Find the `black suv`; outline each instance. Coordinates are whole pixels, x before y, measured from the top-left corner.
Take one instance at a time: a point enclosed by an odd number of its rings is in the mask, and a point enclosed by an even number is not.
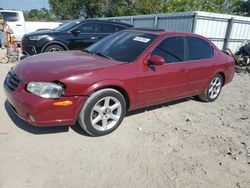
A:
[[[81,50],[85,48],[108,35],[117,31],[123,30],[132,27],[132,25],[120,22],[105,21],[101,20],[89,19],[91,20],[77,20],[71,21],[60,26],[52,30],[43,30],[30,33],[24,35],[22,41],[22,50],[23,54],[28,55],[34,55],[39,53],[55,51],[70,50]]]

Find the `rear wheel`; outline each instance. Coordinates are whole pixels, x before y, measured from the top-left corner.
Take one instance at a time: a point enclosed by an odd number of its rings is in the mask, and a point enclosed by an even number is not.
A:
[[[122,94],[116,90],[108,88],[109,89],[103,89],[96,92],[89,97],[82,108],[78,118],[78,121],[81,127],[89,134],[93,136],[100,136],[105,135],[113,131],[119,126],[123,119],[125,115],[126,111],[126,102]]]
[[[216,74],[212,80],[204,93],[205,94],[200,95],[199,98],[204,101],[207,102],[212,102],[216,100],[220,94],[223,84],[224,81],[221,75],[219,74],[217,74],[217,76]]]
[[[45,48],[44,52],[49,52],[60,51],[64,51],[64,48],[58,45],[49,45],[49,46]]]

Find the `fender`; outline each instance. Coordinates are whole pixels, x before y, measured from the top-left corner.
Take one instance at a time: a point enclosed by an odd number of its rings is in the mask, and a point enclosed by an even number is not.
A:
[[[46,48],[47,47],[50,45],[52,45],[56,44],[61,46],[67,50],[69,50],[69,49],[63,42],[57,41],[51,41],[47,43],[42,47],[41,52],[45,52],[44,51]]]
[[[104,80],[97,82],[93,84],[89,87],[85,89],[83,95],[85,95],[89,96],[94,92],[101,89],[111,87],[112,88],[118,87],[125,91],[129,99],[130,103],[129,108],[128,110],[132,110],[135,107],[136,91],[135,91],[126,84],[120,80]]]

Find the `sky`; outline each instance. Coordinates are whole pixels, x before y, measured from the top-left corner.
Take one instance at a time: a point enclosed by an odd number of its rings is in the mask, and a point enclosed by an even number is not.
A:
[[[48,0],[0,0],[0,7],[4,9],[9,9],[22,10],[39,9],[44,7],[49,9]]]

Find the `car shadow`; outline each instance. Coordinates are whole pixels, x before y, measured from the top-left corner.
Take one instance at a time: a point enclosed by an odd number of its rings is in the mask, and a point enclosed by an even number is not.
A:
[[[13,110],[9,103],[6,101],[5,100],[4,106],[7,113],[14,124],[19,128],[27,132],[38,135],[41,134],[51,134],[67,132],[69,131],[69,126],[50,127],[36,127],[26,122],[16,115],[16,114]]]
[[[75,132],[81,135],[88,137],[94,137],[92,136],[91,136],[84,131],[80,126],[78,122],[73,126],[70,126],[71,129]]]
[[[30,133],[38,135],[41,134],[53,134],[57,133],[68,132],[70,127],[74,132],[75,132],[81,135],[89,137],[93,137],[89,135],[80,127],[80,126],[78,122],[73,126],[69,126],[43,127],[36,127],[26,122],[16,115],[9,103],[5,101],[4,105],[7,113],[14,124],[19,128]],[[201,101],[195,97],[190,97],[188,98],[182,99],[157,105],[152,106],[143,108],[141,109],[131,111],[126,114],[126,118],[127,117],[135,115],[146,112],[147,111],[151,111],[159,108],[172,106],[180,103],[187,102],[191,100],[197,101]]]

